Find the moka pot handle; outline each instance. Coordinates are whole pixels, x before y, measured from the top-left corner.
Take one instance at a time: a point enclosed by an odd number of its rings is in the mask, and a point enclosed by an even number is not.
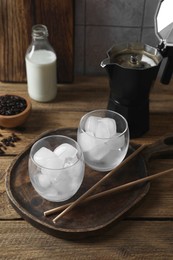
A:
[[[173,73],[173,56],[170,56],[168,55],[166,64],[161,78],[161,83],[165,84],[169,84],[170,81]]]

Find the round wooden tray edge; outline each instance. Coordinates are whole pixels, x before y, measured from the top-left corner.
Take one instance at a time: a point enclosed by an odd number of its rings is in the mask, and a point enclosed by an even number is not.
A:
[[[5,180],[6,190],[9,200],[13,207],[20,216],[35,227],[36,227],[37,229],[39,224],[39,229],[54,236],[63,238],[67,239],[74,239],[82,238],[99,234],[103,232],[109,228],[109,226],[112,226],[119,218],[123,218],[125,214],[126,214],[136,206],[147,194],[151,185],[148,182],[145,186],[145,190],[134,202],[134,206],[132,207],[127,208],[122,212],[118,215],[116,215],[114,219],[111,219],[111,221],[106,223],[106,225],[97,226],[95,229],[93,228],[87,230],[87,232],[84,230],[79,229],[79,233],[77,230],[69,232],[69,230],[67,231],[60,227],[56,228],[56,224],[52,225],[49,225],[48,223],[41,221],[37,218],[31,214],[27,212],[25,208],[21,207],[21,205],[15,200],[10,188],[11,170],[15,165],[20,157],[25,157],[26,154],[31,147],[34,142],[45,136],[55,132],[58,131],[68,131],[69,128],[58,128],[60,129],[49,130],[40,135],[35,139],[18,155],[15,158],[11,164],[8,168],[6,172]],[[69,238],[66,237],[67,233]],[[72,129],[76,130],[76,127]]]
[[[142,201],[147,194],[150,188],[150,184],[148,183],[147,182],[145,189],[146,189],[145,194],[144,194],[136,199],[133,207],[126,208],[123,212],[119,213],[119,215],[115,215],[117,216],[109,222],[108,221],[105,225],[97,226],[96,228],[92,228],[87,230],[82,230],[68,231],[62,228],[56,228],[56,227],[55,223],[53,226],[48,224],[44,222],[44,226],[42,221],[38,220],[37,218],[30,214],[26,214],[25,209],[21,208],[21,207],[17,202],[13,200],[9,197],[8,198],[12,206],[20,216],[34,227],[52,236],[63,239],[68,240],[76,240],[83,239],[91,237],[95,237],[104,233],[105,232],[111,230],[109,229],[115,225],[115,224],[124,219],[124,218],[128,213],[133,211],[136,208],[142,203]]]

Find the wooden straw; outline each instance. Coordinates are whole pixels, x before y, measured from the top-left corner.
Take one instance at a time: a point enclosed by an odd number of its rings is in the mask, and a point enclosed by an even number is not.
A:
[[[109,195],[120,192],[127,189],[139,184],[141,184],[145,182],[150,181],[154,179],[158,178],[169,173],[173,172],[173,168],[171,168],[171,169],[160,172],[153,175],[142,178],[125,184],[119,186],[102,192],[96,194],[86,198],[83,202],[87,202],[92,200],[95,199],[103,197],[107,195]],[[45,211],[44,214],[46,216],[50,215],[65,209],[66,208],[73,203],[69,203],[64,205]]]
[[[133,158],[141,151],[148,146],[146,145],[142,145],[137,149],[123,161],[115,168],[111,171],[109,172],[101,179],[86,192],[76,200],[73,202],[64,210],[55,218],[53,220],[54,223],[68,212],[73,208],[79,204],[85,199],[101,184],[111,176],[114,174],[122,167],[126,164]]]

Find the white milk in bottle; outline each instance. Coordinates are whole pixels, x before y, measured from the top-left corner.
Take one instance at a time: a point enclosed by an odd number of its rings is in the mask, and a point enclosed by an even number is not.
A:
[[[46,26],[42,25],[35,25],[32,29],[32,42],[28,49],[25,57],[26,65],[27,80],[28,90],[29,96],[33,99],[40,102],[47,102],[52,100],[56,97],[57,91],[56,63],[56,55],[53,49],[49,43],[47,38],[48,36],[48,32]]]

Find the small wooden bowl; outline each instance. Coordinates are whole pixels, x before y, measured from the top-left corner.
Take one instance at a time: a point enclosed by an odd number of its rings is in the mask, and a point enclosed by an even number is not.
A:
[[[10,94],[8,95],[13,96],[17,96],[22,98],[26,101],[27,105],[25,109],[17,114],[13,115],[4,115],[0,114],[0,126],[7,128],[13,128],[22,125],[27,119],[31,111],[32,105],[31,106],[31,101],[27,98],[22,96]],[[4,96],[6,95],[2,95],[0,96]]]

